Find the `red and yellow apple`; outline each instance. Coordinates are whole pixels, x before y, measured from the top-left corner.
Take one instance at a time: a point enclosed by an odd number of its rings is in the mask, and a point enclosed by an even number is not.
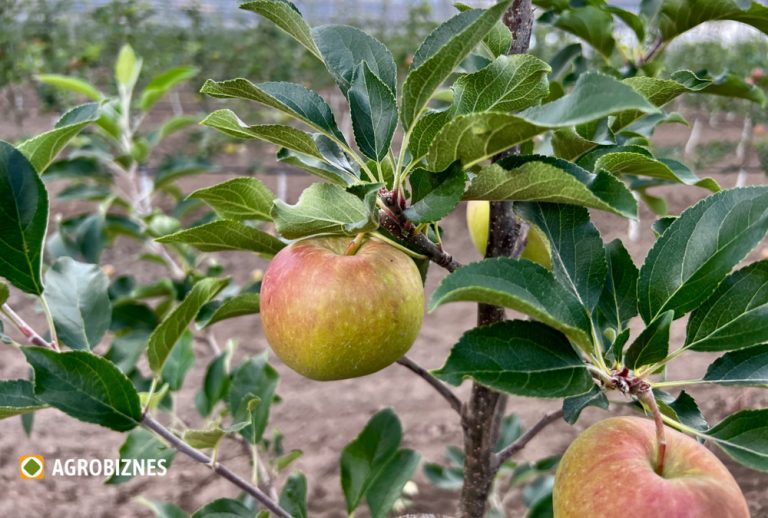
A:
[[[490,201],[473,200],[467,203],[467,223],[471,239],[476,249],[484,256],[487,247],[490,221]],[[551,254],[549,244],[546,238],[538,227],[531,225],[529,229],[527,243],[521,257],[537,263],[548,269],[552,269]]]
[[[346,255],[352,238],[342,237],[323,237],[298,241],[281,250],[273,259],[265,273],[261,288],[261,320],[266,338],[275,354],[289,367],[306,377],[317,380],[336,380],[362,376],[378,371],[399,359],[408,351],[418,335],[424,315],[424,292],[420,274],[414,262],[406,254],[387,244],[373,239],[365,241],[352,255]]]
[[[749,518],[748,506],[738,485],[730,473],[712,452],[692,438],[669,428],[665,430],[667,445],[663,473],[659,475],[655,472],[657,447],[654,421],[638,417],[615,417],[601,421],[587,429],[569,446],[558,467],[553,492],[555,518],[597,518],[621,516],[636,518]]]

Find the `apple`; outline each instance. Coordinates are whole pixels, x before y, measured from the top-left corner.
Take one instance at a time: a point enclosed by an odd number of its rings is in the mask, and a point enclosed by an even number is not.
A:
[[[468,202],[466,216],[471,239],[476,249],[484,256],[487,247],[490,221],[490,201],[473,200]],[[548,269],[552,269],[551,252],[547,239],[538,227],[530,225],[528,235],[528,241],[520,257],[537,263]]]
[[[313,380],[337,380],[362,376],[378,371],[398,360],[410,349],[420,330],[424,314],[424,292],[420,273],[413,260],[404,253],[388,244],[372,239],[367,240],[350,256],[348,250],[352,237],[320,237],[295,242],[282,250],[273,258],[263,278],[260,294],[262,324],[267,340],[275,353],[288,367]]]
[[[667,444],[664,469],[661,475],[655,472],[657,446],[654,422],[638,417],[614,417],[602,421],[588,428],[569,446],[558,467],[553,490],[554,514],[556,518],[595,518],[621,516],[637,518],[750,518],[748,506],[738,485],[730,473],[712,452],[692,438],[669,428],[665,428]]]

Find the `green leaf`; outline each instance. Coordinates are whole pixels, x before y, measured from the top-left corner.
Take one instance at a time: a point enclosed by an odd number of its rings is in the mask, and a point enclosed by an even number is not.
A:
[[[634,32],[637,38],[638,42],[642,43],[645,39],[645,20],[639,15],[633,12],[609,5],[605,5],[606,10],[621,20]]]
[[[223,133],[241,139],[260,139],[319,159],[323,158],[319,151],[315,142],[311,136],[304,132],[290,126],[282,125],[259,125],[249,126],[237,117],[233,111],[226,109],[221,109],[210,114],[199,124],[217,129]]]
[[[288,240],[322,233],[339,233],[351,235],[376,229],[378,223],[375,212],[361,199],[338,186],[329,184],[313,184],[302,192],[297,204],[290,205],[280,200],[275,200],[272,214],[278,233]]]
[[[278,505],[294,518],[308,518],[307,503],[307,483],[306,476],[301,472],[297,472],[288,477],[281,492]]]
[[[768,387],[768,345],[760,345],[727,353],[716,360],[709,367],[703,379],[706,381],[723,385]]]
[[[53,259],[64,256],[71,256],[90,263],[98,263],[105,245],[105,228],[106,222],[105,215],[97,211],[89,216],[83,215],[58,222],[58,231],[52,234],[46,245],[47,251]],[[136,223],[126,218],[125,223],[136,226]],[[138,239],[142,237],[133,233],[127,234]],[[129,230],[138,232],[138,226]]]
[[[45,278],[46,287],[44,295],[50,307],[59,340],[71,348],[81,350],[93,350],[109,328],[112,312],[108,291],[109,280],[98,265],[80,263],[68,257],[62,257],[57,260],[46,273]]]
[[[527,321],[506,321],[476,328],[464,334],[452,350],[444,366],[432,374],[451,385],[460,385],[465,378],[472,378],[477,382],[490,388],[511,394],[530,397],[557,398],[578,395],[588,392],[595,384],[580,357],[563,334],[543,324]]]
[[[710,179],[701,180],[685,166],[679,162],[671,160],[659,160],[634,152],[616,152],[604,154],[595,162],[595,171],[603,170],[616,175],[623,175],[644,176],[666,180],[689,185],[697,185],[715,192],[719,191],[719,186]]]
[[[602,389],[596,385],[593,385],[589,392],[579,395],[566,398],[563,402],[563,419],[568,423],[572,425],[577,422],[583,410],[587,407],[592,406],[607,410],[609,407],[609,402]]]
[[[411,479],[419,464],[421,456],[413,450],[407,449],[400,449],[383,467],[377,475],[366,492],[366,501],[371,512],[371,518],[386,518],[392,510],[395,503],[401,495],[405,485]]]
[[[601,322],[620,332],[626,327],[630,319],[638,314],[638,307],[636,297],[639,271],[628,252],[621,241],[617,239],[608,244],[605,248],[608,272],[596,310]]]
[[[40,74],[35,76],[36,80],[51,86],[83,95],[94,101],[101,101],[104,96],[94,85],[82,79],[74,77],[55,74]]]
[[[88,125],[98,120],[100,116],[100,105],[96,103],[88,103],[74,108],[63,114],[52,130],[36,136],[21,143],[18,148],[30,161],[38,173],[42,174],[64,146],[84,128]]]
[[[143,329],[132,330],[116,336],[112,342],[109,349],[104,356],[108,360],[116,365],[123,373],[130,373],[134,368],[146,348],[148,338],[151,332]]]
[[[747,3],[737,0],[677,0],[662,2],[658,17],[658,24],[664,41],[668,41],[696,26],[707,21],[729,20],[741,22],[752,26],[764,33],[768,33],[768,8],[756,2]]]
[[[34,389],[32,383],[26,380],[0,380],[0,420],[5,419],[9,417],[31,413],[46,407],[46,403],[37,398],[34,393]]]
[[[256,85],[245,79],[240,78],[221,82],[217,82],[208,79],[202,88],[200,92],[218,98],[237,98],[255,101],[278,110],[299,120],[330,137],[334,138],[341,142],[345,142],[343,135],[337,127],[332,111],[326,102],[316,93],[298,84],[283,82],[269,82]]]
[[[370,74],[376,77],[389,90],[394,100],[397,84],[397,69],[393,58],[389,50],[378,40],[357,28],[345,25],[325,25],[312,29],[312,34],[320,50],[327,68],[343,93],[347,95],[356,80],[357,70],[363,62],[369,67]]]
[[[461,200],[464,190],[466,175],[460,164],[456,162],[445,171],[441,173],[433,173],[419,168],[410,175],[412,194],[411,204],[404,212],[405,216],[411,221],[418,224],[438,221],[454,210]]]
[[[345,496],[348,514],[355,510],[375,479],[391,459],[396,455],[402,439],[402,429],[399,419],[391,409],[387,408],[374,415],[359,435],[343,449],[340,460],[342,488]]]
[[[431,463],[426,463],[423,468],[424,474],[431,485],[441,489],[456,491],[462,490],[463,485],[463,479],[464,471],[463,467],[449,466],[443,466],[439,464]]]
[[[458,116],[442,128],[431,144],[427,159],[431,169],[441,170],[458,158],[468,168],[530,138],[551,128],[566,127],[591,122],[615,113],[631,109],[649,113],[658,110],[643,97],[628,86],[610,77],[595,73],[588,73],[580,77],[571,93],[555,101],[528,109],[516,115],[497,112],[476,113]]]
[[[726,351],[745,348],[768,342],[768,275],[768,261],[760,261],[744,268],[727,277],[710,298],[692,313],[687,328],[686,347],[700,351]]]
[[[613,114],[632,109],[645,113],[658,112],[657,108],[630,86],[609,76],[594,72],[590,72],[580,76],[573,89],[569,94],[552,102],[526,110],[520,116],[531,123],[550,128],[570,126],[592,122]]]
[[[4,141],[0,141],[0,221],[0,275],[17,288],[25,292],[38,295],[44,291],[41,276],[42,254],[48,221],[48,196],[44,185],[34,168],[23,154]]]
[[[283,471],[297,460],[303,456],[303,450],[294,449],[286,454],[282,455],[275,460],[275,467],[278,472]]]
[[[189,518],[188,514],[180,508],[174,504],[166,502],[152,501],[138,495],[135,499],[135,501],[143,505],[153,512],[155,518]]]
[[[187,116],[183,115],[167,119],[159,128],[151,132],[147,135],[147,139],[152,146],[156,145],[169,136],[188,127],[199,123],[199,118],[195,116]],[[49,169],[47,176],[50,176],[51,172]]]
[[[315,42],[312,36],[311,30],[298,10],[293,3],[285,0],[256,0],[239,5],[241,9],[248,10],[255,12],[274,23],[279,28],[291,36],[308,50],[316,57],[321,60],[323,59],[322,55]]]
[[[600,172],[595,175],[567,161],[550,157],[535,155],[522,156],[516,155],[505,158],[478,172],[464,196],[464,200],[519,201],[538,201],[578,205],[598,209],[633,218],[637,216],[637,204],[632,194],[623,183],[608,173]]]
[[[451,108],[440,111],[427,111],[421,116],[411,130],[411,136],[408,142],[408,149],[413,157],[412,159],[415,163],[428,154],[431,145],[434,139],[445,125],[452,119],[453,115]]]
[[[175,450],[156,437],[153,433],[141,428],[137,428],[128,433],[125,441],[120,448],[120,461],[131,461],[135,460],[144,461],[155,461],[153,464],[157,467],[159,461],[164,461],[163,464],[166,469],[170,467],[176,452]],[[109,484],[121,484],[130,481],[134,475],[114,474],[104,483]]]
[[[61,190],[57,196],[57,199],[61,201],[75,201],[79,200],[84,201],[102,201],[113,193],[110,188],[106,186],[83,184],[73,184]]]
[[[768,187],[754,187],[724,191],[712,195],[686,211],[674,221],[653,246],[640,270],[638,293],[640,313],[646,323],[668,310],[674,310],[676,319],[697,307],[708,298],[736,264],[740,262],[764,237],[768,229]]]
[[[115,66],[115,77],[120,87],[127,91],[131,91],[135,85],[141,70],[142,64],[142,60],[138,58],[130,45],[126,44],[121,47]]]
[[[495,57],[507,54],[513,41],[512,33],[502,21],[497,21],[490,31],[483,39],[483,44],[490,54]],[[461,12],[467,11],[472,9],[472,7],[462,3],[454,3],[454,6]]]
[[[658,219],[651,227],[657,238],[661,236],[678,217],[669,216],[662,218]]]
[[[674,319],[674,311],[670,310],[660,315],[647,326],[628,349],[625,354],[624,361],[627,367],[634,370],[642,366],[653,364],[667,357],[669,351],[670,331],[670,327]]]
[[[275,196],[261,181],[255,178],[239,177],[205,188],[199,189],[190,194],[188,198],[202,200],[209,206],[223,219],[229,219],[241,221],[246,220],[262,220],[267,221],[271,220],[270,212]]]
[[[380,163],[388,155],[393,136],[397,125],[397,107],[395,97],[392,90],[369,68],[367,62],[362,62],[355,70],[353,78],[347,93],[355,137],[358,146],[364,155]]]
[[[710,83],[699,91],[699,93],[723,96],[725,97],[745,99],[764,106],[766,102],[766,98],[765,94],[761,88],[749,83],[741,76],[731,73],[725,72],[718,76],[711,76],[706,70],[693,73],[687,70],[676,72],[671,78],[686,84],[695,84]],[[766,18],[766,27],[768,27],[768,15]]]
[[[195,175],[214,171],[215,167],[205,159],[199,158],[178,157],[170,156],[160,163],[156,170],[155,186],[155,190],[163,189],[179,179],[186,176]]]
[[[570,33],[584,40],[606,58],[610,58],[616,45],[613,35],[614,25],[612,16],[608,11],[592,5],[569,9],[560,14],[554,24],[558,28]]]
[[[744,410],[729,416],[706,432],[707,437],[715,440],[717,445],[738,462],[752,469],[760,471],[768,471],[768,408],[758,410]]]
[[[106,359],[84,351],[58,352],[36,347],[28,347],[23,349],[28,362],[34,369],[35,395],[44,402],[81,421],[97,424],[118,431],[127,431],[136,427],[142,419],[142,413],[137,392],[132,383],[118,368]]]
[[[282,241],[269,234],[234,220],[218,220],[212,222],[164,236],[155,240],[161,243],[180,243],[187,244],[204,252],[229,251],[250,251],[271,256],[280,251],[285,245]]]
[[[486,111],[509,112],[518,111],[539,104],[549,93],[547,74],[552,71],[548,64],[533,56],[525,54],[524,55],[500,56],[488,66],[474,73],[462,76],[453,84],[455,113],[461,114]]]
[[[457,116],[443,126],[431,142],[427,156],[427,162],[429,170],[438,171],[445,170],[449,165],[458,160],[467,169],[545,131],[545,129],[530,123],[517,116],[499,112],[483,112]]]
[[[677,97],[684,93],[700,91],[710,84],[711,80],[697,78],[691,71],[680,71],[672,76],[678,79],[664,79],[640,76],[628,78],[622,81],[651,102],[654,106],[662,107]],[[617,115],[614,121],[611,125],[611,129],[616,132],[626,127],[639,118],[643,116],[642,112],[635,110],[628,110]]]
[[[681,391],[676,399],[670,394],[658,390],[654,390],[654,395],[662,413],[683,424],[702,431],[706,430],[709,426],[694,399],[686,391]]]
[[[195,360],[194,347],[194,336],[189,331],[185,331],[172,349],[161,371],[161,380],[166,383],[171,391],[176,391],[180,390],[187,374],[194,364]]]
[[[257,445],[261,440],[268,422],[271,405],[274,398],[279,379],[278,373],[268,362],[267,352],[250,358],[237,367],[233,374],[229,390],[228,404],[234,420],[239,422],[247,419],[251,422],[247,427],[241,430],[240,434],[251,444]],[[248,401],[254,396],[262,400],[251,413],[248,408]]]
[[[221,321],[241,316],[259,313],[260,309],[260,298],[258,293],[250,292],[244,292],[219,302],[214,301],[205,306],[197,318],[197,322],[198,326],[205,328]],[[205,311],[210,306],[210,312]]]
[[[472,50],[491,30],[511,3],[511,0],[504,0],[485,10],[474,9],[459,14],[441,25],[427,37],[414,55],[413,62],[403,85],[401,119],[405,128],[409,129],[418,118],[435,91]]]
[[[149,111],[160,99],[176,86],[196,76],[199,70],[194,67],[182,66],[167,70],[153,78],[147,85],[142,93],[139,105],[140,109],[145,112]]]
[[[220,498],[202,507],[193,513],[192,518],[254,518],[255,512],[247,507],[237,500],[225,498]]]
[[[229,366],[233,352],[234,343],[230,341],[227,345],[227,349],[216,357],[207,365],[202,389],[196,394],[195,403],[197,409],[201,416],[208,417],[211,413],[216,403],[227,397],[231,383],[231,378],[229,372]],[[243,398],[243,402],[248,412],[250,412],[251,408],[252,395],[248,393],[248,397]],[[237,415],[235,419],[236,423],[242,421],[242,415]]]
[[[150,368],[156,373],[160,373],[173,347],[177,342],[189,324],[193,321],[195,316],[203,305],[209,301],[222,289],[228,284],[229,279],[206,278],[197,282],[181,303],[169,313],[150,335],[148,347],[148,357]]]
[[[281,148],[277,154],[277,161],[294,166],[336,185],[347,187],[360,183],[358,175],[345,169],[331,165],[325,161],[312,156],[294,152],[285,148]]]
[[[545,203],[527,203],[517,207],[522,217],[537,226],[544,234],[549,242],[551,251],[553,270],[555,277],[564,288],[571,292],[590,313],[598,303],[608,271],[603,243],[599,233],[590,220],[588,211],[584,208],[571,205],[561,205]]]
[[[184,431],[183,436],[184,441],[194,448],[201,449],[216,448],[226,434],[220,427],[214,427],[209,429],[189,429]]]
[[[465,266],[448,275],[433,293],[429,308],[431,312],[437,307],[448,302],[467,301],[502,306],[524,313],[562,332],[577,345],[588,351],[591,347],[591,323],[584,307],[573,293],[560,285],[551,272],[536,264],[525,260],[515,260],[507,258],[497,258],[483,261]]]
[[[6,303],[10,296],[10,292],[8,286],[4,282],[0,281],[0,305],[2,305]]]
[[[553,131],[551,140],[554,154],[557,157],[569,160],[574,161],[583,154],[597,146],[597,144],[580,136],[574,128],[562,128]]]

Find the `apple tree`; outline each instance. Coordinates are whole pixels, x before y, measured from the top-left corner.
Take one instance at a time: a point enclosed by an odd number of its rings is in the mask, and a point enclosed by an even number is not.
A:
[[[359,29],[339,24],[310,28],[295,5],[285,0],[254,0],[241,5],[282,29],[324,66],[349,103],[354,136],[343,135],[325,99],[302,85],[279,81],[256,84],[242,78],[205,81],[201,92],[214,98],[252,101],[297,124],[252,124],[225,107],[208,115],[201,123],[238,139],[259,139],[279,146],[276,159],[319,178],[292,205],[276,198],[257,178],[236,178],[184,195],[169,188],[177,207],[172,218],[147,202],[157,183],[145,177],[143,194],[122,204],[118,184],[100,211],[105,218],[121,207],[154,260],[170,268],[168,277],[143,285],[123,276],[110,282],[93,261],[79,262],[66,252],[52,264],[43,261],[49,206],[44,180],[49,163],[67,140],[88,125],[117,139],[122,147],[114,162],[131,176],[140,172],[148,147],[129,121],[132,110],[144,110],[145,91],[137,107],[130,97],[140,64],[125,51],[117,65],[118,105],[102,100],[65,116],[53,131],[15,146],[1,144],[0,193],[3,208],[0,273],[15,289],[37,298],[49,320],[49,338],[31,328],[7,303],[9,290],[3,288],[3,314],[31,346],[5,337],[24,354],[35,376],[0,383],[0,416],[9,417],[52,407],[78,419],[129,433],[120,455],[130,458],[148,450],[171,457],[178,451],[206,465],[244,491],[241,500],[219,499],[194,514],[307,516],[307,479],[301,472],[280,476],[302,452],[283,452],[281,437],[265,434],[279,376],[264,354],[231,366],[233,343],[221,351],[211,330],[221,321],[262,311],[262,326],[274,352],[290,367],[312,378],[330,380],[367,374],[395,362],[424,379],[455,412],[465,438],[450,467],[428,465],[432,480],[452,479],[461,490],[459,515],[485,517],[499,477],[516,478],[517,468],[547,474],[558,458],[516,466],[513,458],[552,422],[575,423],[585,406],[611,407],[607,394],[622,393],[652,419],[630,420],[629,430],[651,430],[645,460],[655,474],[671,480],[682,446],[705,449],[678,432],[715,444],[745,467],[768,471],[768,409],[740,410],[711,425],[683,387],[698,384],[764,387],[768,382],[767,262],[742,263],[768,232],[768,186],[724,190],[712,179],[699,177],[683,163],[655,156],[651,136],[659,125],[686,121],[664,107],[680,95],[712,94],[763,101],[740,79],[687,70],[665,71],[658,59],[672,39],[707,20],[735,20],[768,32],[768,8],[753,2],[714,0],[644,2],[639,15],[602,2],[539,1],[539,22],[581,38],[547,62],[528,54],[534,18],[529,0],[503,0],[483,10],[463,6],[418,46],[403,81],[386,46]],[[340,453],[341,485],[349,515],[365,503],[373,516],[387,516],[420,463],[419,453],[401,447],[402,428],[393,409],[374,414],[359,436]],[[453,302],[477,302],[477,326],[463,335],[440,368],[428,371],[405,356],[422,321],[423,278],[432,264],[450,272],[427,299],[429,312]],[[661,216],[652,224],[658,240],[638,266],[619,239],[606,244],[591,220],[590,210],[636,219],[640,200]],[[194,359],[192,324],[215,352],[195,402],[204,426],[192,428],[174,418],[176,396]],[[463,266],[443,247],[441,222],[464,201],[481,203],[469,222],[486,259]],[[263,280],[237,287],[206,254],[237,250],[273,258]],[[562,409],[546,414],[525,432],[508,412],[508,395],[562,400]],[[675,183],[709,190],[711,195],[678,215],[667,214],[666,204],[646,190]],[[542,496],[530,502],[536,515],[581,516],[584,509],[563,504],[568,486],[558,480],[552,498],[548,484],[530,489]],[[249,482],[216,460],[225,438],[247,444],[255,471]],[[669,379],[666,366],[701,351],[721,353],[700,379]],[[191,203],[209,206],[209,216],[179,227]],[[635,33],[636,46],[619,45],[613,32],[619,22]],[[684,343],[671,343],[671,325],[688,317]],[[106,355],[93,351],[109,329],[115,337]],[[610,480],[621,495],[636,481],[626,477]],[[452,387],[471,382],[471,397],[462,402]],[[357,280],[370,286],[344,299]],[[738,497],[726,510],[742,517]],[[173,504],[151,503],[160,516]],[[158,96],[172,82],[158,82]],[[628,500],[637,510],[650,503]],[[507,320],[506,309],[523,317]]]

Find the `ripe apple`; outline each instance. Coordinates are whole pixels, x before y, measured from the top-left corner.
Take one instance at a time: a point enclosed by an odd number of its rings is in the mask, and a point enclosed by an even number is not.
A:
[[[738,485],[730,473],[714,454],[694,439],[666,427],[667,444],[663,474],[659,475],[655,471],[657,447],[654,422],[638,417],[615,417],[601,421],[587,429],[569,446],[558,467],[553,491],[554,513],[557,518],[595,518],[619,516],[638,518],[749,518],[748,506]]]
[[[261,287],[261,319],[266,338],[276,355],[287,365],[298,373],[315,380],[338,380],[366,375],[384,368],[403,356],[415,341],[422,323],[424,311],[424,292],[420,274],[413,260],[392,246],[372,239],[365,241],[353,255],[346,255],[352,238],[340,237],[323,237],[298,241],[281,250],[273,259],[264,276]]]
[[[490,201],[485,201],[474,200],[467,203],[467,223],[470,233],[470,237],[476,249],[484,256],[487,247],[490,221]],[[552,268],[550,247],[546,238],[538,227],[531,225],[528,234],[528,241],[521,257],[537,263],[548,269]]]

